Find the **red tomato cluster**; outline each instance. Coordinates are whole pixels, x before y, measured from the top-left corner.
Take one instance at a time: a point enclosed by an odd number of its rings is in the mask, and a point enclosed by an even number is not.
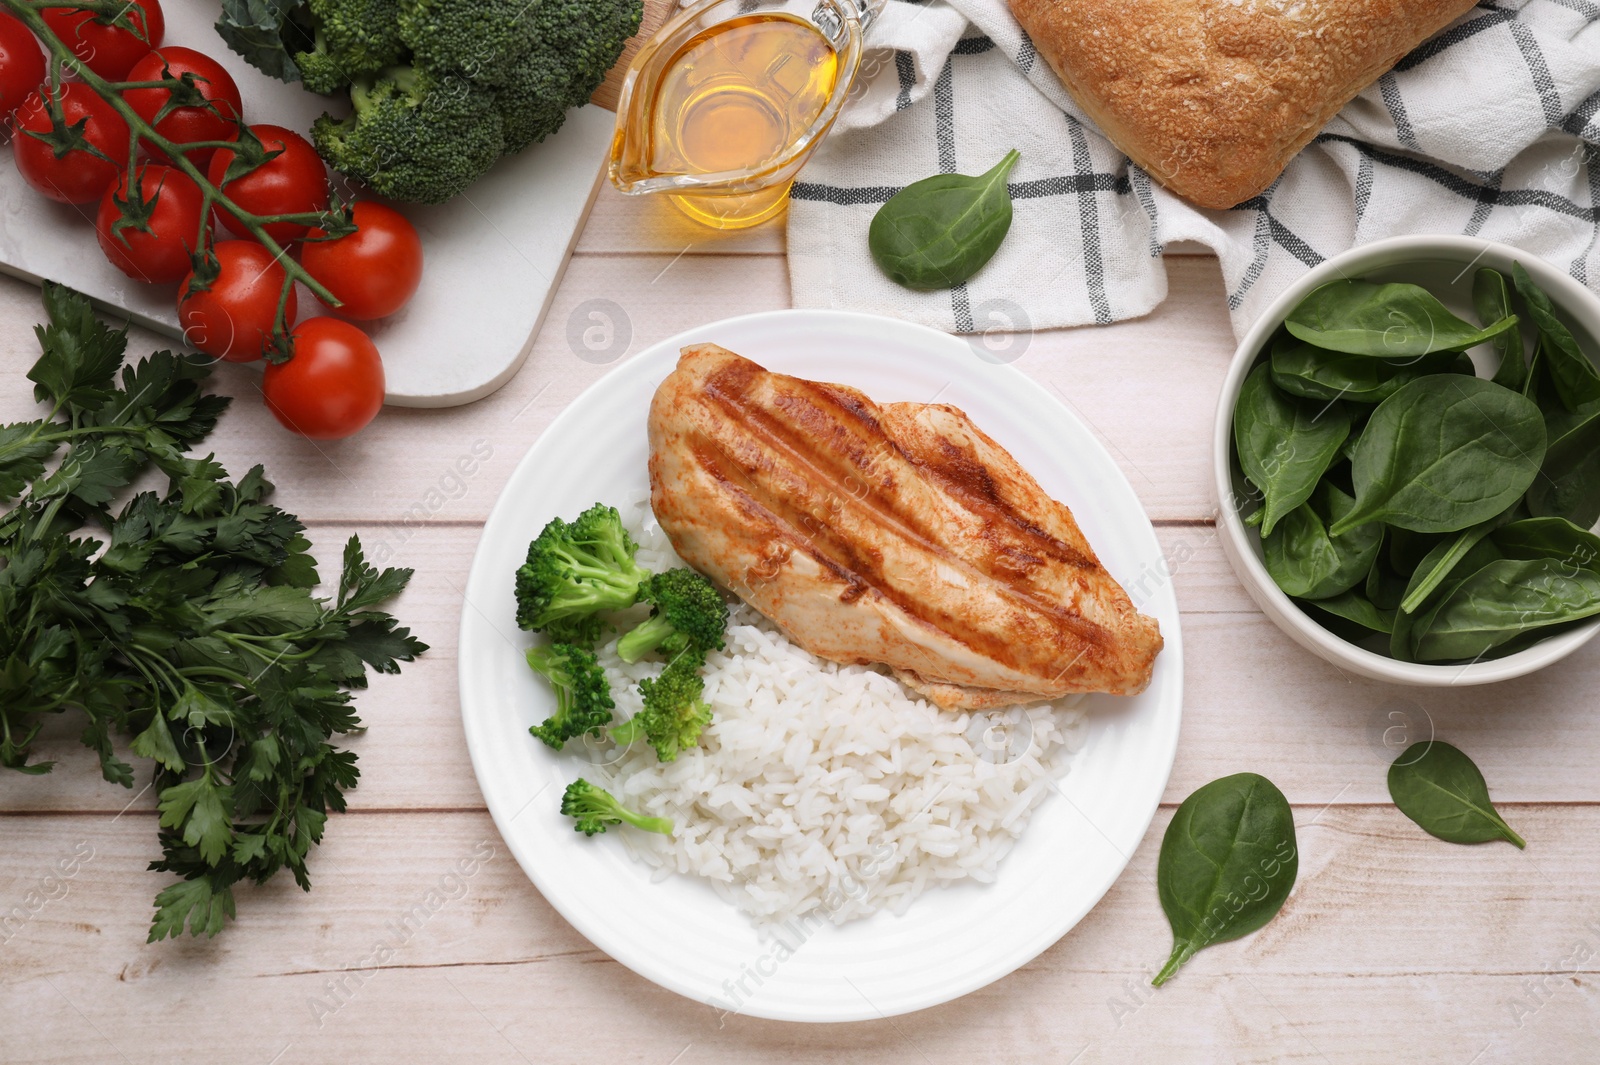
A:
[[[0,115],[13,121],[13,153],[19,173],[35,191],[62,204],[97,204],[97,239],[108,260],[130,278],[150,284],[177,284],[178,317],[188,344],[219,358],[240,362],[259,360],[271,347],[287,273],[283,264],[222,204],[214,203],[211,220],[201,219],[207,201],[200,184],[155,145],[141,139],[137,158],[130,159],[131,130],[116,108],[83,82],[66,81],[53,93],[46,82],[46,54],[26,24],[0,12]],[[259,216],[321,213],[331,206],[326,171],[312,144],[295,131],[268,124],[245,125],[239,89],[222,64],[194,49],[162,45],[164,20],[159,0],[132,0],[126,11],[140,32],[98,21],[93,13],[70,8],[45,8],[41,15],[52,32],[97,76],[120,84],[183,80],[179,107],[168,106],[175,92],[161,85],[123,86],[120,96],[131,111],[172,144],[196,146],[180,155],[239,210]],[[365,331],[338,318],[312,317],[294,326],[289,361],[268,366],[262,383],[267,407],[285,427],[314,439],[335,439],[351,435],[369,423],[383,403],[384,377],[380,354]],[[363,201],[353,206],[355,232],[329,240],[325,230],[290,221],[264,222],[260,227],[341,303],[334,313],[360,322],[384,318],[403,308],[421,283],[422,247],[416,230],[398,211]],[[212,245],[219,273],[209,286],[196,287],[193,255],[209,225],[217,238]],[[268,161],[247,173],[229,175],[243,129],[260,142]],[[294,323],[298,300],[291,287],[283,309],[286,320]],[[66,138],[51,136],[57,127],[72,131]]]

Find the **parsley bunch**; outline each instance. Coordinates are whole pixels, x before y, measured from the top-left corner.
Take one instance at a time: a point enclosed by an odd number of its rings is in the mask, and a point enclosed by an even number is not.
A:
[[[235,483],[214,459],[186,454],[211,431],[229,401],[201,388],[212,360],[162,351],[122,368],[126,336],[99,323],[84,296],[47,283],[43,297],[49,323],[36,329],[44,353],[29,373],[47,418],[0,427],[0,505],[12,505],[0,520],[0,765],[26,773],[47,773],[53,763],[29,763],[30,746],[48,715],[74,711],[84,718],[82,742],[97,752],[105,779],[131,788],[136,771],[119,757],[112,736],[130,736],[132,754],[151,761],[159,801],[161,858],[149,866],[183,878],[158,894],[149,938],[217,932],[235,912],[232,885],[245,879],[261,884],[284,868],[308,891],[307,855],[359,776],[355,755],[328,742],[335,735],[360,730],[349,691],[367,686],[367,669],[392,674],[427,648],[377,607],[403,590],[412,571],[369,567],[354,536],[345,547],[341,577],[331,601],[311,595],[319,579],[300,520],[265,501],[273,489],[258,465]],[[166,490],[131,493],[135,481],[152,469],[166,478]]]

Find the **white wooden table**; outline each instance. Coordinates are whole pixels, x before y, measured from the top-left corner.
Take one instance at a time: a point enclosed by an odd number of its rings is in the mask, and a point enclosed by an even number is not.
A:
[[[615,359],[696,323],[789,304],[780,227],[721,238],[693,228],[663,205],[629,202],[605,189],[525,370],[494,397],[447,411],[388,410],[358,439],[319,447],[283,434],[261,406],[251,370],[224,366],[218,386],[240,398],[209,443],[235,475],[262,460],[284,506],[305,518],[325,559],[353,529],[380,558],[419,570],[397,611],[433,648],[399,678],[380,677],[358,706],[371,731],[353,741],[364,774],[347,815],[333,818],[312,866],[314,892],[303,896],[287,879],[239,893],[240,918],[217,939],[145,945],[152,896],[169,878],[144,869],[156,852],[154,797],[106,785],[70,726],[54,731],[39,753],[62,761],[46,778],[0,775],[0,918],[25,902],[63,857],[90,855],[29,918],[0,933],[0,1061],[14,1062],[501,1062],[678,1065],[765,1062],[1440,1062],[1448,1065],[1594,1061],[1600,1015],[1592,971],[1600,962],[1600,714],[1600,644],[1522,683],[1442,692],[1400,690],[1348,677],[1297,648],[1252,607],[1216,546],[1206,464],[1214,402],[1233,345],[1214,259],[1172,256],[1170,298],[1143,321],[1034,335],[1018,365],[1091,422],[1131,479],[1173,556],[1186,636],[1188,692],[1182,741],[1163,808],[1121,880],[1079,927],[1019,972],[960,1001],[897,1019],[820,1028],[726,1017],[649,984],[596,950],[553,912],[514,863],[485,812],[464,746],[456,694],[456,630],[465,578],[482,523],[516,461],[554,416]],[[1202,782],[1244,769],[1269,775],[1294,802],[1302,856],[1299,883],[1280,917],[1251,938],[1205,950],[1161,991],[1147,986],[1171,944],[1152,884],[1159,841],[1175,805]],[[1484,769],[1501,809],[1530,845],[1454,846],[1429,839],[1389,804],[1384,783],[1391,710],[1465,748]],[[0,420],[30,416],[37,292],[0,280]],[[386,965],[352,973],[381,941],[396,947]],[[473,855],[486,857],[460,888],[445,875]],[[160,344],[136,333],[134,355]]]

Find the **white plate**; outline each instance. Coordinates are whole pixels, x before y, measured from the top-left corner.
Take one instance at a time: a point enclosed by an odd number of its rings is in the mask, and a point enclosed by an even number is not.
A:
[[[525,455],[488,520],[468,582],[460,636],[460,693],[467,741],[484,798],[507,845],[548,901],[595,945],[634,971],[688,997],[726,1010],[740,978],[746,982],[739,1013],[795,1021],[856,1021],[926,1008],[983,987],[1029,961],[1073,927],[1112,885],[1145,834],[1171,770],[1181,715],[1182,655],[1177,607],[1154,531],[1131,487],[1100,443],[1071,412],[1014,368],[983,360],[964,340],[898,320],[834,311],[782,311],[708,324],[656,345],[608,374],[569,406]],[[1091,696],[1087,742],[1057,794],[1048,795],[992,884],[928,890],[901,918],[886,912],[839,927],[822,927],[781,963],[747,918],[701,881],[676,876],[655,884],[612,834],[586,839],[558,811],[561,790],[587,763],[538,745],[526,728],[547,716],[552,700],[522,659],[531,637],[515,628],[513,578],[531,539],[551,516],[572,516],[597,500],[622,506],[648,494],[646,417],[649,400],[686,343],[717,342],[774,370],[858,387],[880,402],[937,400],[960,407],[1013,454],[1054,497],[1068,504],[1109,571],[1160,624],[1167,643],[1147,692],[1133,699]]]

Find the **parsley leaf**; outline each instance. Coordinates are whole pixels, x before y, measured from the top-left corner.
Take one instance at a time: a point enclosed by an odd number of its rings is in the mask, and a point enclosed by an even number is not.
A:
[[[120,370],[126,336],[99,323],[85,297],[48,283],[43,294],[48,322],[37,330],[43,354],[28,375],[51,412],[42,419],[0,427],[0,503],[14,503],[0,518],[0,765],[31,775],[50,771],[52,763],[29,762],[31,745],[50,716],[69,712],[83,716],[82,743],[96,754],[105,780],[130,788],[138,772],[148,773],[158,792],[160,857],[150,867],[181,878],[158,894],[149,939],[218,933],[235,914],[235,883],[264,883],[283,870],[309,890],[309,856],[359,778],[355,753],[334,746],[334,737],[361,730],[350,693],[367,685],[368,670],[393,674],[428,648],[378,607],[403,591],[412,572],[372,568],[352,536],[332,600],[314,597],[318,571],[301,521],[270,503],[272,486],[258,465],[234,483],[214,457],[187,454],[211,432],[229,400],[203,391],[209,359],[161,351]],[[153,467],[167,476],[167,489],[129,494],[132,484]],[[118,757],[117,737],[145,764],[139,771]]]

